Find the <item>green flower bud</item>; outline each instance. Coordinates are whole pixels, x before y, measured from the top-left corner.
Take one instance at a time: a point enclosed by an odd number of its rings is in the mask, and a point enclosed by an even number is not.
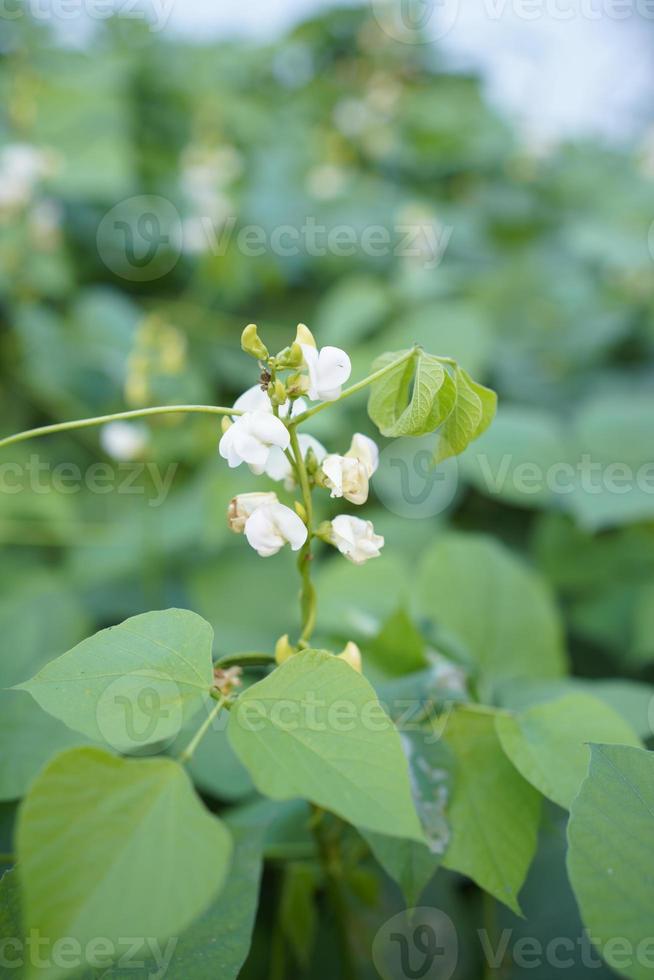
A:
[[[243,331],[241,339],[241,346],[243,351],[261,361],[266,361],[269,356],[268,350],[258,336],[257,326],[254,324],[249,324]]]
[[[278,379],[275,381],[274,385],[269,386],[268,392],[272,403],[275,405],[282,405],[287,401],[288,397],[286,388],[282,381]]]

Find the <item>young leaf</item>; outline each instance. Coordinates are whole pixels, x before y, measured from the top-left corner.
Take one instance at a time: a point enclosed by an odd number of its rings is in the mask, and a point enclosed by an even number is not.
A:
[[[544,795],[563,808],[569,808],[587,773],[590,758],[589,741],[642,747],[640,741],[633,729],[620,715],[607,705],[587,694],[575,693],[551,702],[534,706],[515,716],[503,714],[496,717],[496,729],[505,752],[521,774]]]
[[[654,755],[642,749],[608,745],[592,745],[589,773],[572,805],[568,830],[568,873],[586,926],[606,961],[622,975],[635,980],[648,980],[652,976],[651,943],[652,911],[654,904],[654,879],[649,872],[654,834]],[[625,945],[631,950],[631,956],[625,956]]]
[[[395,836],[424,840],[411,795],[407,765],[398,732],[381,707],[369,682],[344,662],[325,652],[312,650],[294,656],[269,676],[247,690],[239,699],[231,713],[228,734],[236,752],[261,792],[278,801],[302,796],[356,825]]]
[[[372,385],[368,405],[368,415],[386,437],[419,436],[434,431],[453,410],[455,395],[454,385],[442,362],[432,355],[417,351],[409,360],[401,363],[393,370]],[[382,355],[373,365],[373,371],[377,370],[401,356],[402,352]]]
[[[439,440],[436,451],[435,462],[439,462],[463,452],[469,444],[483,434],[489,426],[495,415],[497,407],[497,396],[495,392],[473,381],[465,370],[458,366],[454,370],[454,381],[456,389],[454,408],[445,421],[439,433]]]
[[[104,741],[120,752],[129,752],[176,737],[186,721],[204,704],[212,683],[212,653],[213,632],[209,624],[196,614],[185,610],[171,609],[136,616],[117,626],[101,631],[48,664],[31,679],[16,688],[30,693],[41,707],[73,729],[97,741]]]
[[[408,360],[402,362],[377,381],[372,384],[368,404],[368,414],[383,435],[389,437],[422,436],[442,428],[436,451],[436,462],[460,453],[489,426],[495,414],[497,401],[496,393],[478,384],[458,365],[448,366],[442,360],[418,349]],[[390,354],[385,354],[374,363],[373,370],[379,370],[401,357],[402,351]]]
[[[99,935],[117,944],[121,937],[133,936],[161,940],[179,935],[206,907],[222,886],[228,869],[232,846],[229,832],[199,801],[184,770],[174,761],[162,759],[124,760],[96,748],[78,748],[59,755],[38,777],[20,809],[16,837],[25,929],[35,929],[43,939],[73,938],[84,947]],[[31,976],[54,980],[67,972],[53,963],[49,969],[35,969]]]
[[[518,896],[536,850],[540,808],[540,796],[514,768],[505,755],[495,730],[495,714],[490,710],[469,707],[455,709],[448,719],[444,738],[456,756],[457,768],[453,799],[449,813],[452,838],[443,862],[446,867],[467,875],[515,912],[521,915]]]

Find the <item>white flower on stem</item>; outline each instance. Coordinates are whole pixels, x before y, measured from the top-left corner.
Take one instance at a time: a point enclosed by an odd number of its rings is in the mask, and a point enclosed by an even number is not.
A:
[[[100,443],[104,451],[115,460],[122,461],[133,461],[142,456],[148,444],[149,434],[147,428],[143,425],[120,421],[105,424],[100,431]]]
[[[384,544],[383,536],[375,534],[372,522],[348,515],[339,515],[332,521],[329,533],[329,540],[343,555],[355,564],[361,564],[371,558],[380,557],[380,550]]]
[[[296,513],[288,507],[278,502],[272,502],[256,508],[246,522],[244,532],[248,542],[261,557],[268,557],[274,555],[286,544],[290,544],[293,551],[299,550],[306,541],[308,532],[304,523]]]
[[[237,410],[244,412],[261,411],[272,413],[272,405],[268,394],[257,384],[248,389],[238,397],[233,406]],[[307,405],[304,399],[300,398],[294,401],[288,401],[280,406],[280,417],[287,418],[290,412],[292,418],[306,411]]]
[[[305,325],[299,324],[297,333],[296,342],[300,344],[305,364],[309,373],[309,389],[308,393],[310,400],[329,401],[338,399],[341,395],[342,385],[349,379],[351,372],[351,361],[346,352],[336,347],[328,346],[318,350],[312,334]]]
[[[243,462],[247,463],[256,475],[264,472],[271,447],[276,446],[283,450],[287,449],[290,443],[290,436],[288,430],[282,421],[271,413],[261,410],[248,412],[237,417],[224,433],[220,441],[219,448],[220,455],[226,459],[231,469]]]
[[[355,433],[350,448],[344,456],[333,454],[327,455],[322,464],[325,485],[331,492],[331,498],[342,497],[355,504],[360,505],[368,500],[369,480],[377,469],[379,458],[378,448],[373,440],[360,433]]]
[[[252,492],[237,495],[230,502],[227,514],[228,526],[235,533],[243,533],[247,521],[257,508],[269,504],[278,502],[275,492]]]
[[[270,478],[279,482],[284,481],[285,488],[290,491],[295,488],[295,480],[291,464],[284,452],[278,448],[272,448],[269,454],[264,473]],[[302,455],[305,460],[310,449],[319,463],[323,462],[327,454],[325,447],[316,439],[308,434],[298,433],[298,441]]]

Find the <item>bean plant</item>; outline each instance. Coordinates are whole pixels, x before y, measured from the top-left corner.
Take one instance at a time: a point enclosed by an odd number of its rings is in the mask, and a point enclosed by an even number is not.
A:
[[[254,360],[253,385],[230,406],[170,405],[51,425],[5,438],[0,447],[51,433],[167,413],[204,413],[222,418],[219,454],[230,469],[244,466],[279,485],[226,500],[228,527],[265,560],[288,548],[298,555],[300,630],[270,637],[270,648],[215,658],[212,626],[191,610],[173,608],[140,614],[90,637],[17,686],[75,734],[73,746],[54,755],[32,782],[18,812],[15,869],[1,880],[7,915],[33,944],[21,962],[27,978],[165,976],[186,980],[237,977],[248,952],[258,895],[245,866],[275,825],[278,802],[300,801],[298,851],[279,852],[288,865],[280,916],[298,963],[309,962],[311,895],[323,890],[334,927],[340,977],[357,977],[357,958],[347,920],[347,887],[366,893],[365,866],[371,855],[414,906],[441,865],[472,879],[490,900],[520,914],[519,893],[535,854],[542,797],[574,813],[569,828],[569,873],[583,914],[598,943],[616,933],[603,898],[612,878],[633,860],[628,837],[623,854],[598,867],[594,835],[609,834],[621,811],[611,783],[622,778],[625,797],[638,797],[626,820],[642,820],[653,792],[641,769],[649,760],[633,727],[606,702],[565,687],[523,710],[503,707],[481,671],[457,657],[445,634],[416,645],[412,624],[400,614],[390,628],[382,654],[390,665],[414,660],[404,679],[429,668],[439,680],[426,701],[406,687],[402,698],[382,703],[357,643],[350,639],[339,651],[314,646],[320,596],[312,572],[318,550],[358,566],[383,558],[384,537],[355,511],[366,502],[379,461],[378,444],[365,433],[354,432],[349,447],[327,448],[309,431],[314,417],[367,390],[369,417],[385,439],[433,436],[433,467],[460,453],[491,424],[497,399],[452,359],[427,353],[419,346],[380,355],[365,378],[348,386],[352,364],[344,349],[319,346],[303,323],[284,349],[271,355],[253,323],[243,330],[241,349]],[[236,814],[210,812],[188,774],[204,739],[224,724],[232,748],[261,796]],[[493,595],[495,555],[481,547],[469,557],[488,573],[488,602],[540,609],[530,577],[509,563],[497,575],[512,586]],[[316,520],[317,495],[337,501],[340,512],[330,520]],[[271,944],[271,976],[283,976],[285,952]],[[477,624],[466,622],[465,597],[457,595],[464,632],[474,633]],[[481,637],[481,647],[503,645],[500,631]],[[439,575],[457,575],[445,549]],[[34,937],[51,953],[39,963],[34,956]],[[523,642],[539,643],[537,615]],[[389,976],[399,976],[379,953],[374,963]],[[560,677],[561,664],[552,664],[551,679]],[[129,960],[124,939],[133,936]],[[257,593],[249,602],[257,617]]]

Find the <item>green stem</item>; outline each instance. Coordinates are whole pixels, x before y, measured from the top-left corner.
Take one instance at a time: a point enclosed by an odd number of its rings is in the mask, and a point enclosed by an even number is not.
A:
[[[213,722],[221,710],[225,705],[226,699],[222,696],[212,708],[207,717],[184,750],[178,755],[178,762],[183,765],[191,760],[197,748],[210,728]]]
[[[318,807],[314,806],[311,824],[322,866],[326,879],[327,893],[334,917],[338,940],[341,962],[341,980],[356,980],[357,971],[350,943],[349,932],[349,917],[342,882],[342,865],[338,841],[331,842],[325,832],[324,821],[324,812]]]
[[[138,409],[85,419],[81,419],[49,425],[24,431],[10,436],[0,440],[0,448],[30,439],[60,432],[97,426],[119,420],[133,419],[166,414],[187,414],[194,413],[218,415],[242,415],[242,411],[224,407],[201,405],[172,405]]]
[[[313,513],[311,489],[304,459],[301,451],[295,422],[289,426],[289,431],[296,472],[300,486],[306,517],[307,539],[299,554],[298,561],[298,567],[302,581],[300,598],[302,617],[302,630],[299,642],[300,647],[307,648],[316,623],[317,612],[316,593],[311,578],[313,523]]]
[[[241,666],[245,668],[249,667],[274,665],[276,661],[273,654],[261,653],[254,652],[229,655],[221,658],[214,663],[214,667],[224,669],[234,666]]]
[[[328,401],[322,402],[302,413],[294,419],[294,424],[297,425],[328,407],[341,401],[355,394],[376,381],[380,379],[401,364],[413,357],[416,352],[419,348],[415,346],[396,359],[343,391],[339,398],[334,401]]]
[[[14,854],[7,852],[3,853],[0,853],[0,864],[15,864],[15,858]]]

